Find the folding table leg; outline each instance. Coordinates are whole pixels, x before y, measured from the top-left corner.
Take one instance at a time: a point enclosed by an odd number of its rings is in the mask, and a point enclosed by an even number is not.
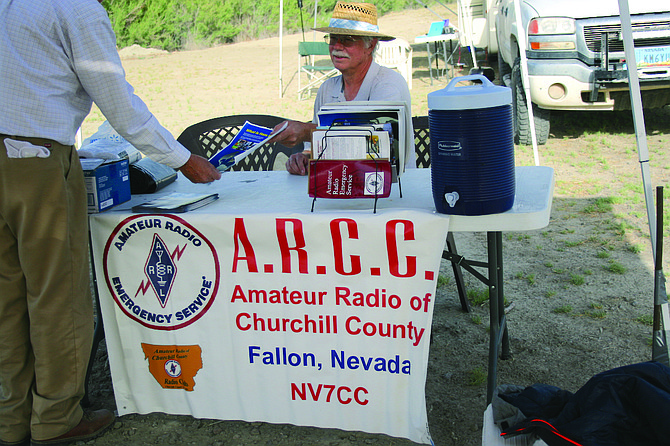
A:
[[[487,263],[466,259],[457,254],[454,240],[452,234],[448,233],[446,249],[443,251],[442,258],[452,262],[462,305],[469,307],[467,300],[467,294],[462,280],[461,267],[465,269],[489,287],[489,302],[490,322],[487,391],[487,402],[490,403],[497,384],[497,374],[498,354],[501,350],[501,359],[508,359],[511,355],[505,314],[504,310],[502,232],[487,232]],[[487,277],[472,267],[487,267]]]
[[[502,232],[488,232],[487,237],[489,288],[490,330],[489,363],[488,369],[487,392],[487,403],[491,403],[493,394],[497,384],[497,369],[498,353],[502,344],[502,350],[501,359],[508,359],[510,356],[510,350],[504,308],[503,277],[502,238]]]
[[[505,360],[510,358],[511,356],[508,333],[506,322],[506,317],[504,311],[504,307],[505,303],[504,294],[503,263],[503,253],[502,232],[496,232],[496,241],[497,271],[498,299],[499,304],[498,313],[502,330],[501,351],[501,359]]]
[[[432,56],[430,46],[430,42],[426,42],[427,53],[428,61],[428,65],[431,82],[431,87],[433,84],[432,63]]]
[[[467,291],[465,286],[461,267],[459,263],[453,260],[451,260],[452,267],[456,283],[460,301],[463,311],[469,313],[471,310],[469,302],[467,298]],[[451,253],[458,258],[458,254],[454,238],[452,232],[449,232],[446,241],[447,251]]]
[[[85,379],[85,393],[82,399],[82,407],[90,407],[91,404],[89,396],[89,384],[90,378],[100,341],[104,338],[104,328],[99,296],[97,286],[97,280],[95,272],[95,268],[93,262],[92,241],[89,232],[89,245],[91,252],[92,277],[93,295],[95,300],[96,316],[91,354],[90,356]]]
[[[85,394],[82,400],[82,407],[90,407],[91,404],[89,394],[89,384],[90,378],[100,341],[104,339],[104,329],[101,310],[100,309],[100,303],[97,290],[95,294],[96,308],[96,319],[91,354],[88,365],[85,380]]]

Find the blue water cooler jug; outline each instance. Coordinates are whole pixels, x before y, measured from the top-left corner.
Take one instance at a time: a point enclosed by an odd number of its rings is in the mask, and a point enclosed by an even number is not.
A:
[[[436,210],[441,213],[457,215],[481,215],[505,212],[513,206],[515,191],[515,173],[512,104],[512,94],[509,88],[495,85],[482,75],[471,75],[453,78],[445,88],[428,94],[431,172],[432,189]],[[461,81],[480,81],[472,85],[456,86]]]

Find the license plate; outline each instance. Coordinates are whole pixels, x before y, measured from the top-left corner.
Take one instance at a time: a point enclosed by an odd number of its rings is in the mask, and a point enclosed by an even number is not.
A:
[[[657,67],[661,67],[670,66],[670,46],[664,46],[662,47],[651,47],[635,48],[635,56],[638,68]]]

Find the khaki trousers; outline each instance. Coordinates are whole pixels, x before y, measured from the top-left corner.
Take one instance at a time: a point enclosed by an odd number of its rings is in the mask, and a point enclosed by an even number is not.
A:
[[[30,436],[36,440],[49,439],[67,432],[79,423],[83,413],[79,403],[84,394],[84,382],[91,349],[94,319],[90,292],[86,193],[82,169],[75,149],[52,141],[30,138],[11,138],[47,147],[52,153],[46,158],[9,158],[4,142],[6,135],[0,135],[0,440],[8,442],[18,441]]]

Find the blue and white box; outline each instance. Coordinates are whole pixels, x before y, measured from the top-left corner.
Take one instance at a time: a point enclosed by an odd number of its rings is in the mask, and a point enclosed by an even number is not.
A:
[[[119,204],[130,200],[131,196],[129,170],[129,163],[128,159],[122,159],[111,161],[99,159],[86,159],[82,158],[81,161],[84,173],[87,192],[88,213],[99,213]]]

